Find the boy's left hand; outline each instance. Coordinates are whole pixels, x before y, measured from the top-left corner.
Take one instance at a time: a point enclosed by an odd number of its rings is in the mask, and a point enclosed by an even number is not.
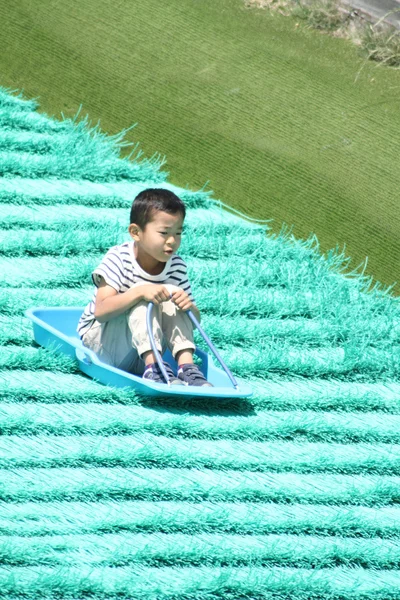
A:
[[[191,309],[194,305],[192,301],[190,299],[187,293],[182,289],[178,289],[172,293],[171,300],[173,302],[177,305],[179,309],[186,311]]]

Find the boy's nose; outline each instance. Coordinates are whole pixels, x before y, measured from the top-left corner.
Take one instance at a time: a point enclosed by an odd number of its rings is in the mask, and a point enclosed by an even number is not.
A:
[[[177,240],[174,236],[170,236],[167,240],[167,244],[172,246],[176,246],[177,242]]]

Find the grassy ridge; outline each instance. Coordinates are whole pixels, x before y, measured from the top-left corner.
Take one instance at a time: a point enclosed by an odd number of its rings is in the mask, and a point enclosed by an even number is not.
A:
[[[116,132],[139,121],[139,127],[127,133],[127,139],[138,140],[149,157],[157,150],[167,155],[173,183],[202,187],[207,179],[218,198],[250,214],[275,219],[274,228],[279,229],[282,221],[295,225],[295,235],[305,237],[315,231],[323,250],[345,242],[354,265],[369,257],[367,272],[389,285],[399,278],[398,265],[400,223],[396,206],[399,180],[397,165],[398,142],[393,133],[400,126],[397,105],[398,73],[365,65],[351,43],[295,27],[295,20],[263,11],[246,10],[242,0],[201,1],[175,0],[159,4],[156,0],[112,6],[104,0],[81,3],[75,0],[64,5],[46,0],[34,9],[27,0],[15,6],[0,7],[3,29],[0,44],[1,84],[24,89],[29,96],[40,96],[43,111],[73,115],[81,102],[94,121],[99,118],[105,131]],[[3,136],[0,144],[25,145],[22,137]],[[19,111],[21,127],[42,125]],[[35,152],[49,143],[42,137]],[[25,165],[14,165],[19,172]]]

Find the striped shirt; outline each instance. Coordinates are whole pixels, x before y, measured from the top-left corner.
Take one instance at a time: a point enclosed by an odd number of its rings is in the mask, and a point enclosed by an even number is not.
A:
[[[86,307],[78,323],[77,330],[81,338],[89,330],[95,319],[94,312],[97,289],[102,277],[107,285],[112,287],[119,293],[123,293],[130,289],[133,285],[154,283],[161,284],[173,284],[186,291],[192,301],[194,301],[190,284],[188,280],[186,263],[178,255],[174,255],[166,262],[165,267],[159,275],[152,275],[143,270],[136,260],[134,252],[134,242],[127,242],[110,248],[100,264],[92,273],[92,280],[96,287],[92,300]]]

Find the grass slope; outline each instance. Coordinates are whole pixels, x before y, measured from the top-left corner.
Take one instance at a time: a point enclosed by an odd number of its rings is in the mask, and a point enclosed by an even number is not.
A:
[[[93,119],[100,119],[105,131],[116,132],[138,121],[140,126],[127,137],[140,140],[145,153],[150,156],[155,148],[167,155],[172,183],[202,187],[208,179],[217,197],[249,214],[275,220],[274,230],[279,231],[282,221],[295,225],[295,236],[307,238],[312,230],[317,234],[323,250],[345,243],[355,266],[369,256],[367,272],[389,285],[399,278],[398,266],[400,223],[396,200],[399,187],[397,138],[393,133],[399,129],[398,95],[399,73],[364,63],[353,44],[298,27],[293,19],[264,11],[246,10],[243,0],[182,0],[108,3],[104,0],[61,3],[45,0],[35,5],[29,0],[23,0],[17,4],[0,6],[2,25],[0,64],[2,84],[24,90],[30,96],[41,96],[42,108],[52,115],[62,110],[71,117],[82,103]]]
[[[204,192],[178,190],[165,181],[158,160],[119,160],[116,142],[68,121],[57,122],[38,115],[34,104],[0,91],[1,138],[9,141],[0,154],[0,310],[0,598],[166,598],[177,600],[260,598],[363,600],[398,598],[400,594],[400,445],[400,316],[399,301],[377,287],[366,293],[370,281],[364,277],[345,278],[341,273],[347,261],[335,252],[321,257],[315,237],[305,242],[269,232],[223,212]],[[139,399],[132,391],[107,388],[79,374],[74,360],[34,346],[24,309],[36,305],[83,305],[91,297],[90,272],[108,246],[125,238],[128,205],[138,190],[153,185],[165,185],[181,193],[189,209],[182,249],[205,327],[236,374],[250,380],[255,396],[249,401]]]

